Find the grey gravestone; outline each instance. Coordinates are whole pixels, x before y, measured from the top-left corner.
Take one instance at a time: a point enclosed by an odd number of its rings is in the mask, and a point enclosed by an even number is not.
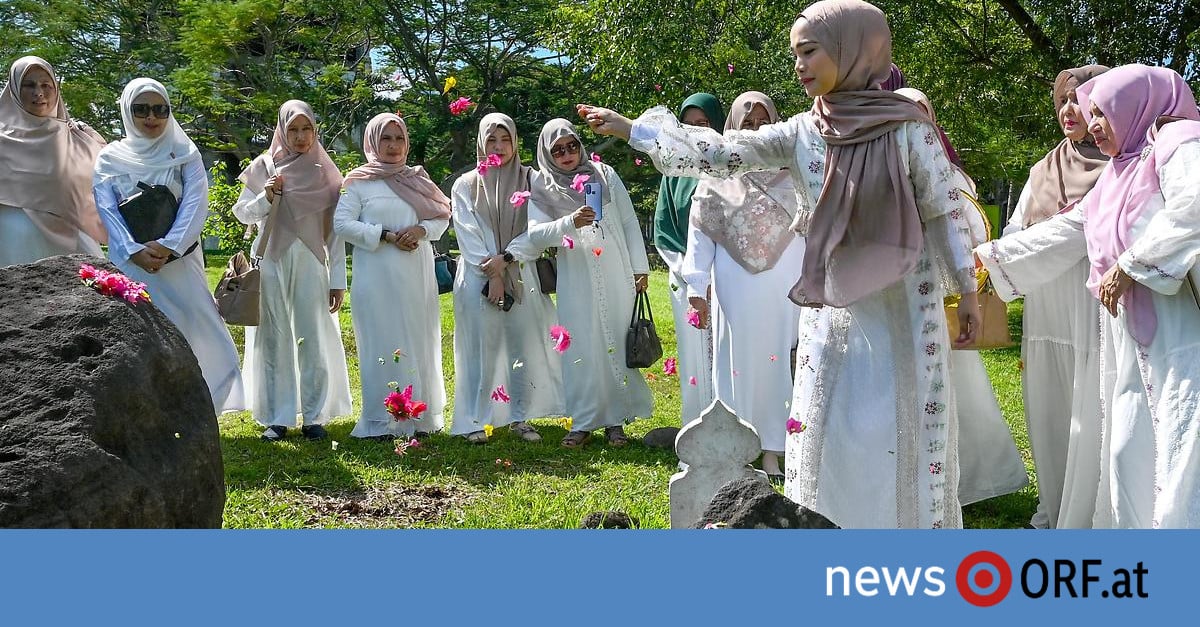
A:
[[[686,469],[672,476],[670,483],[670,519],[672,528],[686,528],[696,521],[716,493],[728,482],[742,478],[749,478],[767,483],[766,474],[749,466],[761,453],[759,436],[750,424],[737,418],[722,401],[716,400],[696,419],[683,428],[676,439],[676,451],[681,462],[687,465]]]

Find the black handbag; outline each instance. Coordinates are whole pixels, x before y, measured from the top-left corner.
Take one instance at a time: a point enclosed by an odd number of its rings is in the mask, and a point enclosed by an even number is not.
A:
[[[644,291],[637,294],[635,307],[626,339],[626,366],[630,368],[649,368],[663,356],[663,350],[653,320],[648,293]]]
[[[544,256],[536,259],[535,266],[540,289],[541,293],[549,295],[556,292],[557,276],[557,260],[556,256]]]
[[[141,190],[118,204],[118,210],[133,240],[138,243],[144,243],[160,239],[168,234],[174,225],[180,206],[180,202],[166,185],[149,185],[139,180],[137,187]],[[192,244],[182,256],[189,254],[199,245],[199,241]],[[172,255],[167,262],[180,258]]]
[[[434,259],[434,267],[438,288],[438,293],[443,294],[452,292],[457,269],[457,260],[447,253],[436,255]]]

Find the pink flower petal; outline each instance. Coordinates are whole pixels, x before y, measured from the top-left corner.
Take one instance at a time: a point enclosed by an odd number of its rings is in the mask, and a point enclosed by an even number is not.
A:
[[[807,426],[806,424],[793,418],[789,418],[786,423],[787,433],[801,433],[806,430]]]
[[[777,355],[773,354],[772,353],[769,357],[769,360],[773,362],[777,361]]]
[[[584,184],[590,180],[590,175],[584,174],[576,174],[573,178],[571,188],[578,193],[583,193],[584,189]]]
[[[575,245],[574,239],[569,236],[564,235],[562,239],[562,247],[569,249],[574,249]]]
[[[493,401],[504,403],[507,403],[512,399],[506,392],[504,384],[500,385],[492,392],[491,397]]]
[[[564,353],[569,349],[571,341],[570,335],[567,329],[560,325],[554,325],[550,327],[550,336],[554,341],[554,350],[560,353]]]
[[[643,166],[644,162],[641,158],[635,158],[634,162],[636,166]]]
[[[697,380],[695,376],[690,376],[689,379],[689,384],[693,386],[697,386]]]
[[[468,97],[461,97],[450,103],[449,108],[450,113],[455,116],[463,115],[474,103]]]
[[[669,375],[677,375],[677,359],[674,357],[670,357],[664,360],[663,370],[664,374]]]
[[[734,64],[730,63],[727,66],[728,71],[731,75],[734,71]]]
[[[691,326],[695,328],[700,328],[700,317],[698,312],[693,309],[689,309],[686,315],[686,322]]]
[[[590,154],[590,158],[592,162],[600,163],[602,161],[601,156],[594,152]]]
[[[531,192],[527,191],[517,191],[512,194],[509,200],[514,207],[519,207],[523,206],[531,195]]]

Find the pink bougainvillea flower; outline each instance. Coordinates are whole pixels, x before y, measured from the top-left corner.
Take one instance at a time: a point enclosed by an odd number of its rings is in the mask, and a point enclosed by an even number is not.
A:
[[[575,245],[574,239],[569,236],[564,235],[561,243],[562,247],[569,249],[574,249]]]
[[[578,193],[583,193],[584,189],[584,184],[590,180],[590,175],[584,174],[576,174],[573,178],[571,185],[571,188]]]
[[[602,162],[601,156],[594,152],[593,151],[590,155],[590,158],[593,163],[594,162],[598,163]]]
[[[391,414],[398,420],[404,419],[400,417],[403,412],[404,406],[404,402],[400,393],[393,391],[388,394],[385,398],[384,404],[387,411]]]
[[[794,433],[801,433],[805,431],[807,427],[806,424],[793,418],[789,418],[786,423],[787,433],[791,434]]]
[[[695,328],[700,328],[700,317],[699,312],[694,309],[689,309],[686,315],[686,323]]]
[[[697,386],[697,380],[695,376],[690,376],[689,379],[689,384],[693,386]]]
[[[79,277],[85,281],[96,278],[98,270],[89,264],[81,264],[79,271]]]
[[[772,363],[773,362],[777,361],[777,355],[773,354],[772,353],[769,357],[769,359]]]
[[[490,168],[501,166],[502,160],[499,155],[493,153],[488,155],[485,159],[479,162],[476,170],[479,175],[485,175]]]
[[[655,84],[654,87],[655,90],[659,92],[663,91],[662,90],[662,88],[661,84]]]
[[[551,339],[555,342],[553,347],[556,352],[563,353],[569,349],[571,341],[570,335],[567,329],[560,325],[552,325],[549,331]]]
[[[598,257],[603,253],[603,248],[601,247],[594,247],[592,250],[593,254]]]
[[[677,359],[674,357],[669,357],[664,360],[663,371],[665,375],[672,376],[677,375]]]
[[[640,167],[644,165],[644,161],[640,158],[635,158],[634,163],[635,161],[635,165]]]
[[[728,71],[731,75],[734,71],[734,64],[730,63],[727,66]]]
[[[515,191],[510,198],[510,202],[513,206],[518,208],[524,205],[532,193],[528,191]]]
[[[407,444],[407,448],[420,448],[421,446],[420,441],[413,437]]]
[[[506,392],[504,384],[502,384],[494,389],[491,395],[492,400],[497,402],[506,403],[510,402],[511,398]]]
[[[387,395],[384,404],[388,411],[396,420],[401,421],[412,419],[418,419],[420,415],[427,409],[427,404],[422,401],[412,399],[412,385],[408,385],[402,392],[392,392]]]
[[[87,264],[81,264],[78,274],[83,283],[105,296],[120,298],[132,304],[144,301],[149,302],[150,296],[144,283],[134,281],[121,273],[110,273]]]
[[[450,103],[449,108],[451,114],[456,116],[461,115],[467,111],[474,103],[467,97],[461,97]]]

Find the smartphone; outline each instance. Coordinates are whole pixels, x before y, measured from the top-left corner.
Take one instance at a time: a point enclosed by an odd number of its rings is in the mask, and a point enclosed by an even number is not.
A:
[[[598,182],[588,182],[584,184],[585,204],[595,212],[595,222],[601,221],[602,217],[602,206],[603,202],[602,191],[602,185]]]

